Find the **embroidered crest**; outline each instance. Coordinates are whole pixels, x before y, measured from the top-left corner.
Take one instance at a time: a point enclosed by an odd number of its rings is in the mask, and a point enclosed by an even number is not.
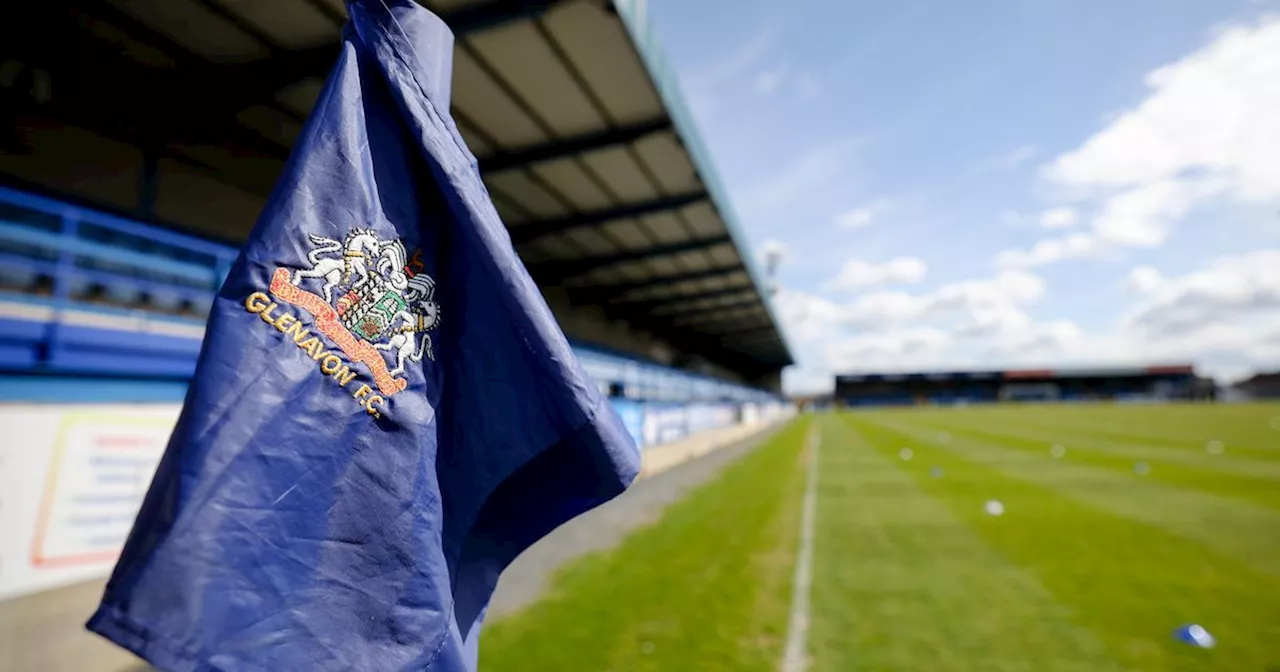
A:
[[[308,235],[312,248],[306,257],[309,269],[276,269],[269,289],[273,297],[309,312],[316,328],[351,359],[367,365],[382,395],[389,396],[404,389],[408,383],[400,376],[408,363],[436,357],[429,332],[440,324],[441,308],[434,299],[435,281],[425,273],[420,250],[409,259],[400,240],[383,240],[370,229],[352,229],[341,241],[313,234]],[[298,341],[306,332],[292,327],[295,343],[321,361],[320,344],[311,347],[306,340]],[[249,309],[271,315],[270,308]],[[286,331],[278,322],[276,328]]]
[[[371,229],[352,229],[342,242],[313,234],[308,235],[314,249],[306,257],[312,268],[294,272],[291,283],[297,286],[306,279],[320,280],[324,301],[335,308],[340,325],[378,350],[388,352],[394,365],[388,372],[393,376],[403,373],[406,363],[421,361],[424,355],[434,361],[434,352],[428,331],[438,327],[441,307],[434,300],[435,281],[424,272],[419,250],[410,259],[406,259],[406,249],[399,240],[381,240]]]

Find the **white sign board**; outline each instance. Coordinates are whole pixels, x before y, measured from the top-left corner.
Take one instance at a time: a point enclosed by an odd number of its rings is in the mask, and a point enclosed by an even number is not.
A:
[[[0,426],[5,430],[0,442],[0,600],[62,586],[108,574],[120,552],[179,413],[178,405],[122,406],[0,405]]]

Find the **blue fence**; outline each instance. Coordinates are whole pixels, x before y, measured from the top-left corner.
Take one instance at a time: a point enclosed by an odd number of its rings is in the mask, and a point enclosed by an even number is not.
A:
[[[96,401],[141,402],[180,400],[187,380],[192,375],[209,308],[237,253],[234,248],[10,188],[0,187],[0,401]],[[605,349],[575,342],[574,347],[585,369],[611,397],[645,402],[772,403],[778,398],[764,391],[682,371]]]

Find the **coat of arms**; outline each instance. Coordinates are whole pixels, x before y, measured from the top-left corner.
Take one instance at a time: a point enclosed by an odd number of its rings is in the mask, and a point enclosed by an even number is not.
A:
[[[319,296],[336,311],[337,320],[346,331],[390,356],[392,366],[388,372],[391,376],[403,374],[407,362],[420,362],[424,355],[434,361],[433,343],[428,332],[440,325],[441,309],[434,299],[435,281],[424,272],[419,250],[408,258],[404,245],[398,240],[383,240],[369,229],[353,229],[341,241],[313,234],[308,235],[314,248],[306,256],[311,268],[294,271],[289,283],[300,288],[304,281],[319,282]]]

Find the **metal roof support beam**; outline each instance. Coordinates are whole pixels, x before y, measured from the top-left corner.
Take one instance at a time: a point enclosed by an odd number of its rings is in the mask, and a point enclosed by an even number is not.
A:
[[[485,2],[468,6],[459,10],[442,14],[441,17],[456,36],[497,26],[515,20],[526,18],[536,18],[564,0],[490,0]]]
[[[755,289],[752,285],[743,283],[716,290],[701,292],[689,296],[675,297],[666,296],[655,298],[647,298],[614,302],[612,305],[629,310],[633,309],[643,309],[647,317],[669,317],[665,315],[655,315],[650,312],[655,306],[667,305],[674,301],[679,301],[716,298],[751,290]],[[684,276],[682,281],[691,278]]]
[[[670,315],[654,314],[653,310],[660,306],[668,305],[673,299],[669,297],[662,297],[635,301],[614,303],[605,305],[606,314],[614,318],[628,320],[640,326],[652,328],[656,325],[668,325],[675,326],[670,320]],[[688,297],[679,297],[674,300],[688,300],[692,299],[715,298],[754,290],[753,286],[748,284],[742,284],[726,288],[703,293]]]
[[[751,327],[720,337],[720,342],[725,343],[732,343],[745,346],[752,345],[767,341],[769,336],[776,338],[780,337],[779,331],[773,324],[768,324],[755,327]]]
[[[627,204],[607,209],[570,215],[562,218],[527,223],[516,226],[510,232],[513,242],[519,245],[543,236],[601,224],[612,221],[642,216],[677,209],[707,199],[708,195],[705,191],[700,190],[688,193],[661,197],[647,201]]]
[[[593,304],[613,301],[632,291],[648,288],[662,288],[688,281],[695,281],[707,279],[713,279],[744,272],[742,265],[735,264],[728,266],[714,268],[702,271],[680,273],[673,275],[661,276],[642,281],[603,285],[590,285],[570,289],[580,304],[587,303]],[[640,303],[651,302],[658,303],[670,301],[671,296],[657,299],[640,299],[624,303]],[[751,286],[743,285],[740,289]]]
[[[753,370],[762,373],[774,367],[769,363],[762,363],[759,356],[735,347],[729,347],[718,338],[693,330],[676,329],[657,333],[660,337],[675,345],[679,346],[687,352],[696,354],[732,370],[743,372]]]
[[[668,256],[704,249],[733,242],[729,236],[723,235],[642,249],[570,261],[558,261],[542,263],[530,268],[531,274],[548,283],[556,283],[602,268],[619,264]]]
[[[725,313],[710,313],[704,316],[688,316],[684,319],[670,322],[679,326],[700,329],[712,329],[721,325],[757,321],[768,322],[767,315],[756,309],[748,308]]]
[[[234,145],[236,149],[285,160],[289,150],[236,123],[233,110],[219,108],[217,97],[211,98],[203,75],[214,69],[175,41],[104,1],[71,6],[60,3],[23,3],[24,17],[0,28],[0,42],[11,50],[9,54],[53,72],[55,94],[40,114],[105,135],[160,149],[175,143]],[[86,21],[104,21],[138,41],[166,54],[178,67],[165,69],[143,67],[125,56],[118,46],[79,27]],[[19,28],[39,25],[42,30],[20,32]],[[55,33],[66,37],[52,42],[44,37]]]
[[[711,297],[702,296],[692,297],[684,304],[677,304],[676,310],[654,313],[654,317],[660,317],[666,319],[678,318],[716,311],[730,310],[742,308],[755,307],[761,305],[761,300],[756,294],[746,298],[725,303],[706,305],[702,303]],[[751,286],[730,291],[729,294],[736,294],[740,292],[752,291]]]
[[[257,104],[270,101],[277,91],[293,83],[311,77],[324,78],[335,63],[339,52],[339,46],[333,43],[301,50],[280,50],[268,61],[231,65],[209,65],[200,73],[188,73],[177,83],[177,87],[164,90],[168,97],[187,96],[220,110],[236,111]],[[453,12],[441,14],[441,18],[457,37],[519,19],[536,17],[564,0],[491,0]],[[209,90],[217,91],[220,95],[213,100],[208,97]],[[116,11],[114,16],[119,17],[123,13]]]
[[[556,159],[613,146],[627,144],[652,134],[672,128],[672,122],[665,116],[661,118],[618,128],[584,134],[579,136],[505,152],[501,152],[479,159],[479,163],[482,173],[488,173]]]

